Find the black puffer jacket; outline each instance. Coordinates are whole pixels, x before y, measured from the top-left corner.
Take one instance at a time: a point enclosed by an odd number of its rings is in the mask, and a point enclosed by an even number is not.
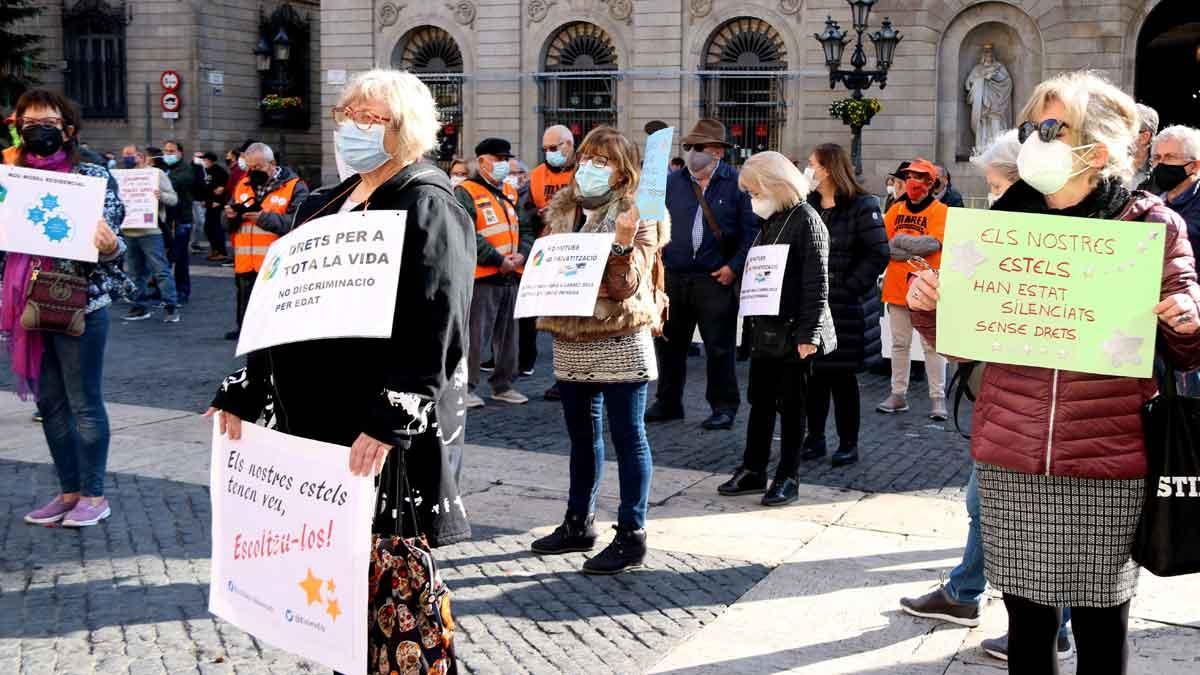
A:
[[[852,199],[838,197],[835,207],[822,214],[829,236],[829,303],[837,333],[837,350],[814,361],[814,369],[829,371],[860,371],[881,359],[880,322],[882,308],[876,279],[885,269],[889,259],[888,239],[876,196],[864,194]],[[814,191],[809,198],[810,204],[820,213],[820,194]]]
[[[470,529],[453,471],[463,442],[469,312],[475,265],[474,225],[452,195],[446,174],[428,163],[410,165],[374,191],[368,201],[370,210],[402,210],[408,212],[395,308],[381,307],[374,311],[395,313],[391,339],[352,338],[317,340],[280,345],[249,354],[246,368],[225,379],[212,405],[252,422],[266,414],[277,430],[296,436],[349,447],[361,432],[388,444],[412,441],[407,460],[410,482],[420,501],[418,511],[421,527],[434,547],[469,539]],[[312,194],[297,211],[295,228],[321,216],[336,214],[360,179],[357,175],[334,188]],[[391,533],[391,525],[376,521],[377,531]],[[390,466],[380,481],[386,491],[395,482],[386,479]]]
[[[788,323],[793,345],[813,344],[818,347],[818,354],[830,353],[837,348],[837,339],[829,306],[828,243],[827,230],[816,211],[807,203],[803,202],[787,210],[778,212],[763,222],[762,228],[753,245],[789,244],[789,249],[784,272],[779,318]],[[773,317],[752,317],[746,320],[753,341],[754,331],[774,320]],[[799,358],[794,349],[789,358]]]

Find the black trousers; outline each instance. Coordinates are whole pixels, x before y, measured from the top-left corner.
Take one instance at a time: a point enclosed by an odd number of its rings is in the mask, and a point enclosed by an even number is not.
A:
[[[707,364],[706,399],[714,412],[724,412],[735,415],[740,404],[735,358],[738,300],[736,285],[723,286],[706,273],[666,273],[666,290],[671,302],[669,318],[665,325],[663,339],[658,341],[659,380],[656,395],[659,402],[670,407],[681,407],[687,368],[687,354],[695,331],[698,325],[705,349]]]
[[[815,369],[809,378],[806,400],[808,428],[809,434],[815,437],[824,437],[831,400],[834,408],[835,423],[839,439],[839,447],[844,448],[856,447],[860,428],[861,408],[859,386],[856,373],[852,371],[824,371]]]
[[[1024,675],[1057,675],[1059,671],[1056,649],[1057,636],[1061,619],[1061,609],[1044,605],[1006,593],[1004,599],[1009,621],[1009,673]],[[1089,675],[1125,675],[1128,655],[1127,639],[1130,602],[1121,605],[1103,608],[1087,607],[1072,607],[1071,620],[1078,656],[1077,673]]]
[[[205,211],[204,233],[210,244],[212,253],[224,256],[228,255],[225,236],[225,229],[222,223],[222,208],[210,208]]]
[[[235,274],[236,299],[237,299],[236,319],[237,325],[240,330],[255,282],[258,275],[255,271],[249,273]]]
[[[538,358],[536,317],[526,317],[518,320],[519,327],[518,346],[518,357],[519,371],[523,372],[533,369]]]
[[[776,481],[797,477],[805,425],[804,404],[811,368],[810,362],[791,359],[751,358],[747,397],[750,407],[743,467],[752,471],[765,473],[770,456],[774,434],[776,413],[781,419],[781,448],[780,459],[775,475]]]

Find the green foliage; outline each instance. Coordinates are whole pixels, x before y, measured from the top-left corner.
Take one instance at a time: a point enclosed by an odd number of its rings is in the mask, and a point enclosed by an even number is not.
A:
[[[844,124],[854,127],[860,128],[868,125],[873,117],[883,109],[878,99],[872,98],[857,99],[853,98],[846,98],[834,102],[829,109],[831,117],[841,120]]]
[[[34,4],[34,0],[0,0],[0,109],[8,108],[15,104],[16,99],[28,88],[39,83],[36,74],[39,66],[38,57],[44,52],[38,45],[42,39],[40,35],[18,32],[17,23],[41,15],[42,8]]]

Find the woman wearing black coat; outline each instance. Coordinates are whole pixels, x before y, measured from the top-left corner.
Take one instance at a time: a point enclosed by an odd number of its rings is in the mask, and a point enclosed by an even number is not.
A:
[[[295,227],[331,214],[369,210],[404,210],[407,214],[395,307],[370,308],[393,315],[393,332],[389,339],[352,338],[315,340],[281,345],[250,353],[246,368],[228,377],[221,386],[209,412],[218,415],[222,432],[237,439],[243,420],[253,423],[266,413],[273,428],[291,435],[351,447],[349,470],[358,475],[377,475],[405,446],[407,468],[421,534],[435,547],[469,539],[470,527],[455,475],[463,438],[468,320],[475,264],[474,225],[454,197],[446,173],[420,159],[434,144],[438,126],[436,108],[428,88],[409,73],[371,70],[348,84],[340,105],[334,109],[339,155],[357,173],[336,187],[312,194],[296,213]],[[396,530],[386,513],[374,519],[375,532],[390,533]],[[406,536],[414,535],[408,513],[399,516]],[[386,493],[394,481],[380,480]]]
[[[805,440],[802,460],[821,458],[826,454],[825,428],[832,398],[840,446],[831,459],[834,467],[858,462],[858,438],[860,423],[860,398],[857,373],[870,365],[868,361],[880,358],[880,318],[882,310],[876,280],[886,267],[889,257],[888,241],[877,198],[867,193],[855,178],[849,156],[840,145],[826,144],[817,147],[809,157],[809,175],[815,188],[808,198],[809,203],[818,211],[829,233],[829,267],[830,287],[829,302],[837,335],[837,350],[814,360],[807,399],[808,436]]]
[[[805,423],[804,402],[813,357],[832,352],[838,347],[827,297],[830,287],[827,266],[828,247],[827,230],[814,209],[804,200],[809,191],[809,182],[791,162],[778,152],[763,152],[749,158],[740,170],[739,187],[751,196],[753,210],[764,222],[753,246],[788,244],[778,316],[752,316],[746,319],[751,350],[751,362],[747,397],[751,407],[743,463],[729,480],[717,488],[720,495],[756,494],[766,489],[766,477],[777,412],[782,419],[781,454],[773,481],[761,502],[767,506],[780,506],[798,499],[798,470]]]

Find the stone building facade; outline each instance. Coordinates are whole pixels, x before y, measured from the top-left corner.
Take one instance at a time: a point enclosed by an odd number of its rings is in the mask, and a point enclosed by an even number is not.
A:
[[[43,0],[43,13],[22,30],[42,34],[43,85],[66,93],[81,103],[84,111],[83,139],[95,150],[116,152],[127,143],[161,146],[165,139],[179,139],[190,154],[193,150],[212,151],[219,155],[251,138],[270,143],[288,163],[319,181],[322,158],[321,113],[318,98],[320,71],[320,9],[317,0],[293,0],[287,3],[237,0],[72,0]],[[177,119],[164,118],[162,76],[166,70],[179,74]],[[281,27],[288,38],[288,61],[277,61],[274,54],[254,54],[261,37],[273,51]],[[270,93],[300,99],[298,107],[264,112],[261,102]],[[260,73],[260,56],[269,59]]]
[[[468,154],[479,139],[496,135],[512,141],[520,157],[531,164],[541,161],[540,134],[545,125],[561,121],[583,135],[595,123],[612,123],[641,141],[645,122],[658,119],[684,129],[704,115],[723,119],[740,157],[767,147],[802,158],[814,144],[831,141],[849,144],[849,129],[828,114],[831,102],[849,95],[843,86],[831,91],[822,47],[814,38],[831,15],[851,36],[841,65],[848,68],[855,36],[847,0],[324,0],[321,4],[322,108],[333,106],[345,76],[376,66],[413,69],[430,83],[443,109],[442,155]],[[1104,73],[1123,88],[1171,111],[1164,121],[1197,123],[1196,109],[1183,100],[1184,88],[1155,86],[1165,74],[1148,64],[1168,61],[1169,53],[1150,44],[1200,10],[1197,0],[877,0],[867,30],[875,31],[886,16],[903,35],[883,90],[874,85],[866,94],[880,99],[883,109],[863,132],[864,181],[875,191],[899,161],[921,155],[949,166],[966,194],[982,197],[984,190],[967,161],[973,145],[964,83],[987,43],[1012,76],[1014,117],[1037,82],[1059,72],[1087,67]],[[1181,66],[1195,73],[1197,53],[1192,42]],[[334,163],[326,144],[325,178],[332,178]],[[867,39],[868,69],[875,66],[875,53]],[[326,138],[333,130],[328,117],[322,119]]]

